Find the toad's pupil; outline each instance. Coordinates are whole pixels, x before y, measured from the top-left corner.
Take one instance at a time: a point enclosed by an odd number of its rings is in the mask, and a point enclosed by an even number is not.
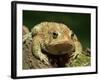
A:
[[[56,39],[58,35],[58,33],[54,32],[53,33],[53,38]]]

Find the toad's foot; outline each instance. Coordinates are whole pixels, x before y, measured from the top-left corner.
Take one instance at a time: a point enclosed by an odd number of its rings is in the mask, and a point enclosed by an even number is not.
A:
[[[49,65],[50,65],[48,58],[46,55],[40,52],[39,52],[35,55],[39,60],[40,58],[40,62],[41,60],[44,64]],[[38,54],[38,55],[37,56],[37,54]]]
[[[49,62],[48,57],[46,55],[42,54],[39,56],[39,57],[42,62],[44,62],[44,64],[49,65],[50,65]]]

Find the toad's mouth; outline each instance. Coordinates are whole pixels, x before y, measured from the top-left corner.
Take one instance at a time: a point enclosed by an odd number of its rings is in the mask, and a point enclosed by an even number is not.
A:
[[[45,54],[46,53],[47,54],[56,55],[60,55],[69,54],[69,55],[73,53],[74,51],[75,53],[75,46],[74,46],[70,44],[57,44],[55,45],[49,45],[41,46],[41,52]]]
[[[42,49],[41,48],[41,52],[48,55],[62,55],[69,54],[67,52],[65,53],[61,52],[63,53],[57,53],[55,54],[46,50]]]
[[[55,53],[53,52],[48,51],[50,50],[45,49],[41,49],[41,52],[48,55],[65,55],[66,54],[71,55],[74,51],[75,53],[75,49],[71,50],[70,50],[66,51],[68,50],[64,51],[63,50],[59,52],[56,51]]]

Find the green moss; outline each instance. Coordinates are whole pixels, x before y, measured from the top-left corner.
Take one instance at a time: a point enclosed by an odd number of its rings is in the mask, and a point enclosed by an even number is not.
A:
[[[84,54],[79,54],[71,63],[67,64],[66,65],[66,66],[71,67],[86,66],[90,66],[91,64],[91,57]]]

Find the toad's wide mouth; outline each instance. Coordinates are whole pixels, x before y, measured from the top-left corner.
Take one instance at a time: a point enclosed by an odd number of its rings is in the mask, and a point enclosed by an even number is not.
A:
[[[48,51],[50,50],[45,49],[41,49],[41,52],[48,55],[65,55],[66,54],[71,55],[74,51],[75,53],[75,49],[71,50],[70,50],[66,51],[68,50],[64,51],[63,50],[59,52],[56,51],[55,53],[53,52]]]
[[[75,52],[75,46],[68,44],[58,44],[56,45],[48,45],[42,46],[41,51],[42,52],[48,54],[54,55],[58,55],[71,54],[74,52]]]
[[[43,49],[41,49],[41,52],[48,55],[62,55],[69,54],[67,52],[62,54],[63,53],[53,53]]]

